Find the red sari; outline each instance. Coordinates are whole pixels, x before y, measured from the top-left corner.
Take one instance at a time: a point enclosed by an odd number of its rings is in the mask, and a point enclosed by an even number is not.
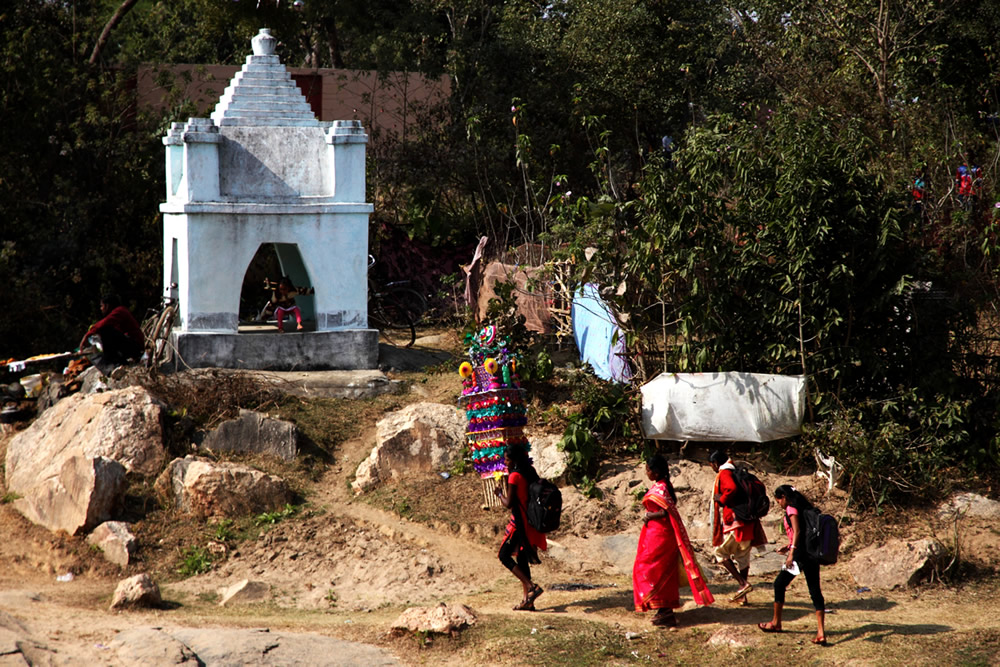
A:
[[[641,530],[633,572],[633,586],[635,609],[640,612],[663,608],[679,608],[679,574],[683,571],[688,580],[694,601],[701,606],[714,603],[714,598],[706,585],[681,519],[666,487],[666,481],[655,482],[643,499],[643,505],[648,512],[665,510],[668,517],[647,521]]]

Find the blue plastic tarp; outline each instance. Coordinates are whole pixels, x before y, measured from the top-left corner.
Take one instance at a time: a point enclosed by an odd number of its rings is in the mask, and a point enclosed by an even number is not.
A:
[[[615,342],[615,335],[619,330],[611,310],[600,296],[597,286],[593,284],[585,284],[574,297],[571,309],[571,315],[574,339],[580,354],[580,361],[590,364],[596,376],[606,380],[622,383],[628,382],[632,375],[625,356],[624,336],[619,336]]]

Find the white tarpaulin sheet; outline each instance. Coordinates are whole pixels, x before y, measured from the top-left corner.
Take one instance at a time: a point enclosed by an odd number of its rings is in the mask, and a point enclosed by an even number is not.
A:
[[[805,406],[806,377],[728,372],[724,373],[663,373],[642,386],[642,427],[646,438],[672,440],[765,442],[800,434]]]

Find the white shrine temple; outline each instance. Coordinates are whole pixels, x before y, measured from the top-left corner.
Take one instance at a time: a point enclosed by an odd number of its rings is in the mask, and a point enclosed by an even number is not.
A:
[[[178,300],[178,318],[173,335],[176,369],[210,367],[280,370],[366,369],[377,367],[378,333],[367,324],[368,220],[374,206],[365,202],[365,157],[367,138],[359,120],[320,123],[274,51],[276,41],[265,28],[252,41],[253,51],[225,91],[210,118],[190,118],[187,123],[174,123],[163,141],[166,148],[167,200],[160,206],[164,222],[164,293]],[[295,298],[304,318],[315,323],[314,330],[295,332],[294,321],[288,334],[239,331],[239,309],[242,283],[250,262],[263,244],[273,244],[283,273],[296,285],[313,286],[316,294]]]

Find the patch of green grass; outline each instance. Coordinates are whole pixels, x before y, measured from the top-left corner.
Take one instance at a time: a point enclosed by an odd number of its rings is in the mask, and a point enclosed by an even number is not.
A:
[[[192,576],[204,573],[210,570],[212,566],[212,557],[209,551],[201,547],[193,546],[187,548],[182,554],[181,563],[177,569],[178,573],[184,576]]]
[[[15,492],[6,492],[0,499],[0,504],[8,504],[13,502],[21,498],[21,496]]]
[[[234,520],[227,518],[222,518],[214,526],[214,539],[223,542],[231,541],[237,538],[234,529]]]
[[[259,526],[276,524],[285,519],[295,515],[298,509],[296,506],[286,503],[283,509],[278,511],[262,513],[254,517],[254,525]]]

